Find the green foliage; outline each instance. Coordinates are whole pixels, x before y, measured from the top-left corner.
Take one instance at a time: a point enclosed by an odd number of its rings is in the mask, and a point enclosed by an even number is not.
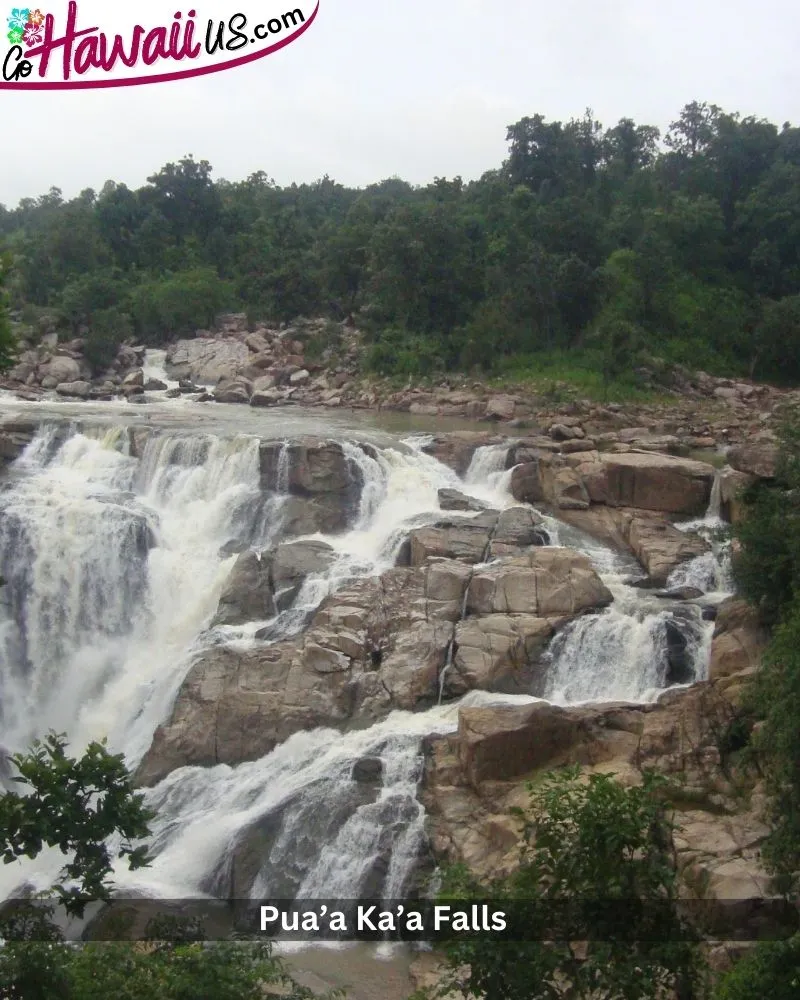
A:
[[[81,915],[88,901],[109,898],[108,878],[112,868],[112,858],[107,841],[115,833],[120,839],[116,855],[127,860],[132,871],[148,863],[145,847],[133,843],[149,834],[148,823],[152,815],[143,805],[143,795],[134,794],[131,777],[121,755],[110,755],[103,744],[93,742],[78,760],[67,755],[65,737],[51,733],[42,741],[35,742],[29,753],[15,755],[11,760],[19,773],[14,781],[29,788],[24,796],[10,791],[0,796],[0,845],[4,863],[9,864],[21,857],[36,858],[45,847],[54,847],[70,858],[62,870],[60,883],[53,888],[68,912]]]
[[[91,318],[89,330],[85,339],[85,356],[95,371],[99,372],[110,366],[117,354],[119,346],[133,334],[133,326],[130,316],[115,307],[95,312]]]
[[[714,992],[714,1000],[754,1000],[759,997],[771,1000],[795,1000],[800,994],[800,935],[786,941],[760,942],[753,951],[743,957],[730,972],[725,975]]]
[[[504,163],[475,182],[440,177],[420,188],[393,177],[361,190],[347,189],[327,176],[312,184],[279,187],[261,171],[238,183],[213,180],[211,164],[189,156],[160,168],[139,191],[109,180],[98,195],[89,190],[66,202],[58,188],[0,213],[0,248],[15,253],[14,304],[60,309],[73,330],[91,326],[96,312],[115,308],[132,317],[137,337],[153,345],[213,324],[215,315],[228,307],[274,323],[321,315],[340,322],[351,317],[372,336],[366,367],[390,375],[419,377],[419,372],[476,368],[496,375],[517,358],[580,351],[607,386],[630,384],[635,360],[612,359],[610,379],[607,352],[591,344],[624,322],[635,327],[651,358],[729,374],[800,380],[797,300],[800,286],[800,130],[694,101],[682,108],[660,151],[658,129],[626,118],[605,129],[590,110],[570,121],[548,121],[541,113],[524,117],[507,128],[508,155]]]
[[[759,610],[763,620],[769,625],[779,621],[784,611],[800,598],[800,418],[796,415],[787,418],[780,433],[782,442],[774,482],[760,480],[745,493],[745,517],[736,528],[741,550],[733,565],[739,589]]]
[[[750,695],[751,705],[764,722],[756,737],[755,746],[765,772],[769,797],[768,818],[770,822],[770,832],[762,848],[762,857],[766,866],[776,876],[776,887],[787,893],[795,892],[800,878],[800,772],[797,765],[800,760],[800,728],[797,723],[800,713],[800,602],[796,598],[784,615],[785,620],[777,627]]]
[[[800,877],[800,732],[797,721],[800,716],[800,419],[795,415],[783,424],[780,452],[774,482],[761,482],[745,494],[745,519],[736,527],[741,550],[735,564],[738,582],[745,595],[757,606],[763,620],[776,628],[748,696],[749,709],[762,723],[753,743],[766,779],[769,801],[770,832],[761,851],[765,863],[776,878],[777,887],[787,893],[796,891]]]
[[[9,309],[9,298],[7,290],[8,279],[11,269],[11,258],[9,254],[0,255],[0,370],[10,367],[13,363],[17,348],[16,338],[12,334],[8,313]]]
[[[539,785],[531,786],[531,808],[523,814],[523,843],[519,867],[506,877],[484,886],[461,866],[447,872],[442,892],[446,897],[535,902],[544,918],[537,941],[515,942],[498,940],[497,936],[456,941],[446,946],[448,971],[436,995],[444,998],[452,988],[486,1000],[547,1000],[604,997],[608,1000],[635,1000],[660,997],[677,988],[684,997],[696,975],[694,947],[680,939],[676,925],[661,923],[661,905],[676,897],[671,848],[672,825],[664,806],[664,779],[647,773],[641,786],[627,789],[615,781],[613,775],[593,774],[583,781],[578,767],[546,775]],[[611,911],[587,909],[583,924],[586,932],[583,950],[573,942],[548,940],[547,904],[554,906],[572,900],[587,904],[638,900],[653,903],[652,909],[643,908],[644,923],[653,918],[652,927],[641,926],[642,936],[653,940],[630,941],[629,928],[620,928]],[[658,926],[661,933],[646,933]]]
[[[130,298],[130,309],[136,330],[145,343],[155,343],[213,325],[217,315],[233,302],[229,285],[220,279],[214,269],[206,267],[179,272],[166,280],[145,282],[133,289]]]
[[[293,982],[281,961],[273,956],[270,941],[205,942],[203,927],[183,918],[156,918],[147,925],[144,943],[98,942],[68,947],[49,919],[53,911],[21,907],[13,921],[0,922],[0,930],[8,939],[0,951],[0,983],[4,984],[2,996],[11,1000],[102,1000],[113,997],[125,1000],[258,1000],[273,994],[292,1000],[310,1000],[317,995]],[[338,991],[330,991],[323,1000],[336,1000],[344,995]]]

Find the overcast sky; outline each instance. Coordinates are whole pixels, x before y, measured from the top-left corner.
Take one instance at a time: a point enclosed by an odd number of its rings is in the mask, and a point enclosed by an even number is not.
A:
[[[261,169],[280,183],[311,181],[327,173],[342,183],[359,186],[396,174],[416,184],[457,173],[469,180],[498,165],[506,153],[505,126],[538,111],[551,119],[578,117],[588,105],[606,127],[624,116],[663,128],[694,98],[778,122],[800,120],[800,19],[796,3],[786,0],[673,0],[659,4],[630,0],[323,0],[317,21],[303,37],[279,52],[251,65],[196,80],[104,91],[25,93],[0,90],[4,126],[0,160],[0,202],[9,205],[58,185],[69,198],[88,186],[98,189],[110,178],[138,187],[160,166],[189,152],[214,164],[215,176],[237,180]],[[164,23],[174,9],[167,0],[138,0],[135,10],[142,23]],[[232,5],[197,1],[198,20]],[[313,10],[313,0],[300,0],[304,10]]]

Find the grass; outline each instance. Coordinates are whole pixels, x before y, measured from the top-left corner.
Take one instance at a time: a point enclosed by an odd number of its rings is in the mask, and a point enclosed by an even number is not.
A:
[[[575,394],[598,402],[643,403],[667,403],[675,400],[674,396],[638,385],[633,372],[628,377],[611,380],[607,385],[595,358],[576,352],[550,352],[537,355],[516,357],[502,363],[497,373],[491,380],[491,384],[500,385],[512,383],[532,388],[545,397],[551,397],[554,402],[563,402]]]

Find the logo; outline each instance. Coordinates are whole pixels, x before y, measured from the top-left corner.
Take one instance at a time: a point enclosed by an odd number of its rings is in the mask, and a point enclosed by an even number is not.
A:
[[[130,23],[131,15],[96,0],[70,0],[65,9],[55,10],[51,1],[49,8],[12,8],[6,18],[5,31],[0,21],[0,89],[48,90],[105,88],[167,82],[215,73],[259,60],[286,47],[306,33],[318,14],[319,0],[311,0],[306,7],[285,2],[251,3],[262,8],[258,13],[218,10],[227,5],[214,0],[204,18],[198,4],[185,11],[175,10],[151,24]]]

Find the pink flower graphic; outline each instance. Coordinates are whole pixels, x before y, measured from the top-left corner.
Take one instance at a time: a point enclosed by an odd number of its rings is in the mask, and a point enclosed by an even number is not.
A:
[[[24,41],[26,45],[30,47],[39,44],[43,41],[43,35],[41,27],[32,23],[27,23],[24,34]]]

